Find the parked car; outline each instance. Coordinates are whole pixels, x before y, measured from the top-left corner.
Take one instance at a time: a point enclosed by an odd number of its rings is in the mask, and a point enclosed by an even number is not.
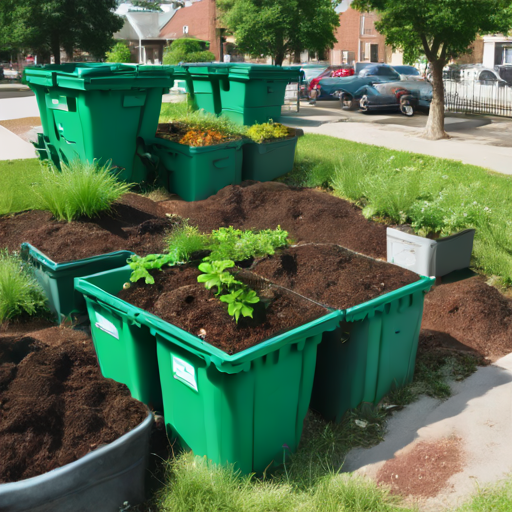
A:
[[[501,79],[505,80],[508,84],[508,85],[512,86],[512,65],[510,64],[503,64],[505,65],[501,65],[495,66],[495,71],[497,72]]]
[[[477,64],[469,64],[465,65],[453,65],[443,68],[443,80],[448,80],[456,82],[483,82],[489,84],[502,82],[506,85],[506,81],[502,79],[497,71]]]
[[[407,65],[392,66],[401,76],[401,80],[424,80],[419,71],[416,67]]]
[[[339,98],[343,109],[350,110],[359,108],[359,101],[364,93],[366,86],[374,83],[397,82],[401,80],[400,75],[391,66],[384,64],[375,64],[377,65],[368,66],[361,70],[359,74],[348,77],[332,78],[325,78],[319,81],[319,94],[317,99],[330,99]]]
[[[354,75],[354,67],[344,64],[340,65],[335,65],[327,67],[324,71],[309,81],[308,88],[309,93],[322,79],[332,77],[338,78],[341,77],[348,77]]]
[[[367,85],[362,92],[359,102],[360,109],[365,112],[384,110],[398,110],[404,115],[409,116],[413,116],[417,109],[421,107],[429,110],[432,99],[432,85],[428,82],[424,80],[403,80],[399,82],[375,83]]]
[[[295,68],[299,67],[301,72],[300,91],[300,97],[307,99],[308,97],[308,88],[310,81],[318,76],[322,73],[329,67],[328,64],[316,63],[301,64],[300,66],[290,66]]]

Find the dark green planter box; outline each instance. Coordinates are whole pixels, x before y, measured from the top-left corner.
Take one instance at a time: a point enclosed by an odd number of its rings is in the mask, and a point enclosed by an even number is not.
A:
[[[242,180],[271,181],[293,170],[294,163],[295,151],[298,138],[294,130],[290,130],[293,132],[293,138],[271,142],[258,144],[253,142],[246,143],[243,147],[243,157]]]
[[[391,389],[402,387],[411,382],[413,378],[425,295],[435,282],[435,278],[422,277],[418,281],[365,303],[353,307],[343,311],[344,317],[340,327],[335,331],[325,333],[322,342],[319,346],[311,404],[311,408],[319,412],[328,420],[340,421],[346,411],[364,403],[377,404]]]
[[[159,179],[166,189],[187,201],[194,201],[206,199],[228,185],[239,184],[242,180],[242,147],[245,141],[241,140],[212,146],[200,147],[194,147],[159,138],[153,138],[144,140],[145,147],[154,165],[158,167]]]
[[[84,259],[62,263],[56,263],[30,244],[24,242],[21,247],[21,252],[23,259],[29,262],[33,268],[36,279],[41,286],[48,300],[49,309],[55,314],[59,323],[72,317],[79,317],[87,315],[87,309],[83,296],[74,290],[74,278],[86,276],[100,272],[117,268],[126,265],[126,261],[133,253],[129,251],[119,251]]]
[[[279,465],[285,455],[296,450],[300,440],[304,419],[308,409],[313,381],[317,349],[324,332],[337,328],[343,314],[336,311],[296,328],[277,335],[261,343],[236,354],[230,355],[178,327],[123,301],[115,296],[129,278],[132,269],[126,267],[76,280],[75,285],[86,297],[94,342],[103,374],[127,385],[134,397],[151,397],[157,382],[161,385],[165,422],[173,438],[178,438],[182,446],[218,464],[233,464],[244,473],[262,472],[273,465]],[[289,446],[285,454],[283,445]]]

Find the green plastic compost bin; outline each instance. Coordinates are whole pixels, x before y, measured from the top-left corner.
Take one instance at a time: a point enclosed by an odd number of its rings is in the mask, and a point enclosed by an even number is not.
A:
[[[217,115],[221,113],[222,109],[220,93],[220,80],[227,77],[231,64],[225,63],[197,63],[189,64],[185,63],[176,67],[175,71],[181,79],[185,79],[187,84],[187,88],[196,107]]]
[[[339,422],[346,411],[356,407],[364,402],[376,404],[394,387],[401,387],[412,381],[423,312],[424,296],[435,282],[435,278],[422,277],[418,281],[365,303],[355,306],[344,311],[344,320],[336,331],[326,333],[322,343],[319,347],[311,404],[311,408],[319,412],[327,419]]]
[[[161,182],[167,190],[178,195],[186,201],[194,201],[206,199],[228,185],[239,184],[242,180],[242,166],[243,154],[242,147],[246,140],[239,140],[217,145],[198,147],[190,146],[181,144],[161,138],[152,138],[143,140],[147,165],[155,166]]]
[[[161,385],[165,421],[173,437],[178,438],[184,447],[192,449],[196,455],[204,456],[218,464],[232,463],[244,473],[261,472],[271,465],[282,462],[284,454],[295,450],[299,442],[303,423],[310,401],[318,345],[324,332],[335,329],[339,324],[343,313],[335,311],[295,329],[276,336],[258,345],[234,355],[229,355],[195,336],[145,311],[130,305],[114,296],[129,278],[132,269],[127,267],[75,280],[75,287],[86,297],[92,328],[92,334],[103,374],[126,384],[134,394],[135,385],[146,386],[146,394],[155,383],[145,366],[155,367],[149,360],[157,357]]]
[[[230,65],[227,78],[223,78],[219,81],[222,110],[222,114],[236,122],[245,125],[251,125],[257,123],[265,123],[270,120],[278,121],[281,116],[281,108],[284,103],[286,86],[290,81],[299,82],[300,70],[286,67],[239,63]]]
[[[91,275],[95,273],[120,267],[126,265],[126,261],[133,253],[129,251],[119,251],[74,261],[61,263],[56,263],[29,243],[22,243],[21,248],[21,254],[24,260],[30,263],[33,268],[34,273],[48,300],[49,309],[56,314],[59,323],[72,316],[79,317],[87,314],[86,304],[81,294],[76,292],[74,288],[74,278]]]
[[[129,182],[142,182],[145,178],[145,167],[135,157],[137,136],[154,136],[157,127],[163,93],[173,86],[173,68],[169,66],[149,66],[122,64],[92,63],[70,63],[59,65],[50,65],[26,68],[22,79],[35,93],[40,113],[44,137],[38,143],[44,142],[45,148],[37,148],[41,156],[53,157],[54,164],[60,167],[60,161],[68,162],[75,159],[92,162],[96,158],[103,164],[110,160],[113,166],[120,169],[119,178]]]
[[[293,170],[295,153],[298,138],[295,134],[295,130],[291,129],[293,137],[287,139],[270,142],[260,143],[248,142],[243,147],[243,155],[242,180],[271,181]]]

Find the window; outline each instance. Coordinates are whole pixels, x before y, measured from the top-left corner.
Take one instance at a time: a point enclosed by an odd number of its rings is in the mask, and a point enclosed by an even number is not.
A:
[[[183,34],[188,34],[188,26],[183,26]]]

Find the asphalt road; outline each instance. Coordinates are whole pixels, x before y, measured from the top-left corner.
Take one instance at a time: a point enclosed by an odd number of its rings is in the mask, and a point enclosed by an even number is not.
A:
[[[34,96],[34,93],[26,86],[20,83],[7,80],[0,80],[0,99],[18,98],[21,97]]]

